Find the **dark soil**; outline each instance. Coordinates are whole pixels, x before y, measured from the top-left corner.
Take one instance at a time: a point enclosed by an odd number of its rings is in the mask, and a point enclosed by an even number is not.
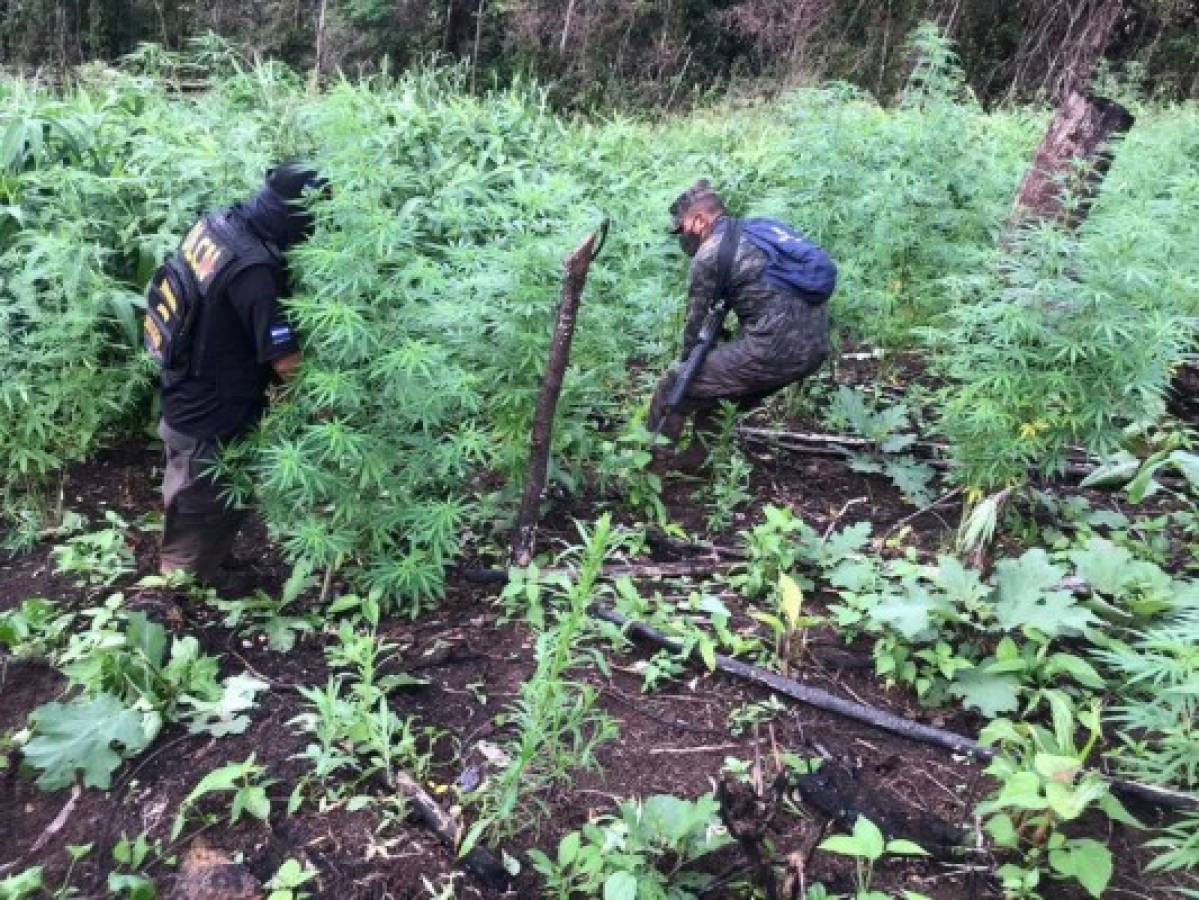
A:
[[[10,875],[30,865],[45,865],[48,883],[56,885],[65,873],[68,845],[94,843],[96,849],[74,870],[73,881],[87,896],[102,893],[114,841],[143,832],[165,843],[182,799],[206,772],[254,753],[274,779],[270,821],[209,827],[203,839],[264,883],[288,857],[313,865],[319,875],[306,889],[321,897],[422,897],[443,879],[457,878],[456,897],[494,896],[456,868],[453,856],[419,825],[386,818],[377,806],[354,812],[309,801],[289,817],[284,808],[309,764],[297,757],[309,740],[288,723],[305,708],[297,686],[323,686],[328,676],[321,635],[305,637],[286,655],[228,631],[214,609],[194,605],[184,609],[185,628],[222,659],[222,675],[248,671],[269,682],[246,733],[217,740],[169,727],[143,756],[124,765],[110,791],[84,790],[57,832],[41,841],[71,792],[43,793],[12,764],[0,774],[0,873]],[[729,733],[729,714],[745,703],[767,700],[767,691],[695,668],[657,693],[643,695],[637,667],[655,648],[639,647],[632,653],[607,652],[611,678],[589,669],[578,676],[597,687],[604,710],[620,724],[620,737],[598,751],[599,770],[578,773],[575,783],[543,798],[553,812],[540,827],[521,830],[505,850],[525,866],[508,897],[536,897],[538,882],[523,852],[536,845],[552,855],[560,836],[627,798],[665,792],[690,798],[713,790],[726,756],[768,764],[778,752],[830,756],[853,771],[865,794],[915,817],[969,827],[972,806],[987,786],[976,765],[794,703],[773,721],[740,738]],[[387,620],[384,635],[401,647],[402,666],[430,682],[393,695],[395,709],[438,731],[429,790],[448,807],[457,803],[452,786],[480,741],[503,742],[494,718],[512,702],[534,666],[529,630],[500,622],[493,590],[454,580],[437,610],[415,621]],[[870,520],[878,537],[914,512],[884,479],[853,474],[837,459],[799,460],[753,448],[753,500],[718,544],[758,519],[764,503],[787,505],[819,530]],[[135,442],[109,451],[70,473],[65,505],[98,521],[109,508],[136,524],[157,507],[158,450]],[[870,645],[842,648],[833,633],[824,633],[796,678],[836,693],[970,735],[982,724],[971,714],[922,711],[904,691],[884,691],[869,666]],[[156,570],[155,532],[132,529],[139,572],[108,588],[82,588],[52,571],[49,542],[0,567],[0,611],[38,595],[81,609],[117,589],[138,600],[137,577]],[[915,860],[880,863],[875,885],[896,893],[911,889],[935,898],[997,897],[991,856],[978,854],[954,861]],[[769,834],[778,854],[807,860],[804,878],[841,892],[852,890],[852,864],[828,853],[810,853],[825,831],[825,818],[797,803],[773,817]],[[63,693],[64,680],[45,664],[12,662],[1,676],[0,736],[22,727],[29,710]],[[256,519],[239,538],[234,554],[252,562],[251,575],[267,591],[278,592],[288,571]],[[1119,867],[1114,885],[1138,897],[1163,896],[1166,884],[1146,886],[1138,837],[1119,828],[1099,836],[1111,841]],[[575,539],[572,518],[588,518],[605,502],[594,497],[585,503],[559,502],[546,517],[538,549],[555,551]],[[665,497],[673,520],[697,531],[704,517],[696,480],[670,478]],[[944,521],[957,522],[958,510],[950,508],[910,518],[907,542],[933,552],[946,541]],[[731,847],[706,864],[717,875],[744,864],[742,853]],[[167,896],[178,877],[174,867],[159,861],[148,870]],[[186,855],[191,828],[169,855]],[[688,591],[676,584],[659,586],[668,597]],[[722,597],[743,618],[734,594]],[[708,896],[746,896],[729,888]],[[1152,810],[1135,810],[1152,822]]]

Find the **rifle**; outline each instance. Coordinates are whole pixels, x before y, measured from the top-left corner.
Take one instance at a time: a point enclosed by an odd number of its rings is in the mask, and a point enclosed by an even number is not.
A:
[[[718,286],[716,298],[704,318],[696,344],[684,362],[667,396],[664,409],[652,433],[651,446],[657,443],[657,439],[667,418],[676,412],[722,331],[723,325],[730,308],[729,288],[732,263],[741,236],[741,222],[731,217],[722,237],[718,253]]]

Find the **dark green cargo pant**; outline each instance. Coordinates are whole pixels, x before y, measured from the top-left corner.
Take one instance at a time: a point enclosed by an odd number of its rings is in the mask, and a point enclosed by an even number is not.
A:
[[[165,445],[166,462],[162,487],[165,515],[160,561],[160,572],[165,574],[184,569],[205,583],[214,579],[228,554],[246,515],[246,510],[230,507],[223,495],[225,486],[206,471],[217,457],[218,449],[216,443],[194,439],[173,429],[164,421],[160,421],[158,432]]]

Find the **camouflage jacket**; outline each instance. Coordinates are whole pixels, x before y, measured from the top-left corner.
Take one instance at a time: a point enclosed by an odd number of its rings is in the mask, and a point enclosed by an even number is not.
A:
[[[823,358],[827,353],[828,324],[826,303],[814,307],[789,291],[768,284],[761,277],[767,262],[765,254],[743,237],[735,253],[730,275],[731,310],[736,314],[739,326],[737,341],[756,364],[768,365],[779,377],[810,368],[816,357]],[[712,234],[700,247],[690,265],[687,320],[684,328],[682,354],[685,359],[696,344],[704,317],[716,298],[719,283],[718,258],[721,234]]]

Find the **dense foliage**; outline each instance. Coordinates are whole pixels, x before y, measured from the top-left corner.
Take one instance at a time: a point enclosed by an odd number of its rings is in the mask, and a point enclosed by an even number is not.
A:
[[[1013,193],[1047,119],[1042,109],[982,109],[954,52],[934,27],[920,27],[908,43],[912,74],[894,107],[840,84],[660,122],[564,120],[533,86],[477,95],[460,69],[338,81],[319,92],[279,63],[247,68],[215,40],[189,60],[212,78],[208,92],[180,96],[163,80],[92,66],[71,90],[55,94],[23,81],[0,81],[0,486],[9,543],[56,537],[46,565],[77,588],[80,602],[31,596],[0,613],[0,657],[39,658],[62,673],[66,692],[32,710],[22,734],[0,737],[0,767],[13,746],[42,788],[129,786],[113,777],[171,726],[219,738],[244,732],[267,684],[248,663],[229,672],[196,636],[175,634],[126,601],[161,588],[206,609],[246,646],[284,655],[320,642],[325,683],[295,684],[305,767],[283,806],[271,760],[222,758],[175,806],[170,846],[188,830],[296,814],[304,804],[376,814],[379,834],[405,821],[404,786],[446,770],[445,745],[453,743],[465,848],[536,835],[567,785],[605,760],[629,725],[606,711],[604,682],[630,642],[591,614],[597,604],[653,626],[679,642],[621,668],[651,693],[725,654],[789,675],[812,661],[821,631],[854,646],[885,686],[926,707],[971,709],[988,721],[979,737],[996,751],[982,786],[961,786],[1007,897],[1055,896],[1064,881],[1100,897],[1122,860],[1078,824],[1142,829],[1102,771],[1181,791],[1197,789],[1199,455],[1161,415],[1173,368],[1190,352],[1199,288],[1199,124],[1194,106],[1134,104],[1138,117],[1089,220],[1073,235],[1045,226],[1005,233]],[[787,218],[831,249],[843,277],[832,307],[839,343],[883,348],[880,378],[852,385],[819,377],[771,402],[766,419],[793,414],[857,436],[847,469],[888,478],[906,503],[932,511],[938,477],[978,493],[1058,469],[1073,450],[1125,447],[1083,485],[1128,485],[1115,503],[1055,490],[1014,493],[1005,546],[991,573],[971,568],[947,548],[909,545],[908,515],[884,530],[843,508],[807,522],[802,504],[750,482],[765,472],[730,406],[694,505],[710,530],[745,549],[733,570],[680,596],[600,574],[605,561],[642,554],[648,520],[675,528],[641,428],[649,386],[676,349],[686,264],[664,229],[666,204],[698,174],[717,182],[734,210]],[[290,255],[291,310],[307,359],[253,438],[229,449],[225,463],[238,496],[254,499],[295,568],[279,596],[222,597],[177,578],[151,577],[134,586],[133,525],[110,509],[98,531],[78,512],[40,508],[66,466],[152,419],[152,374],[138,345],[137,310],[145,277],[201,211],[250,194],[271,159],[311,158],[335,186],[318,204],[316,236]],[[497,727],[473,748],[394,695],[425,684],[387,612],[415,615],[440,597],[447,565],[464,551],[490,553],[508,532],[566,253],[606,215],[614,228],[590,275],[554,434],[553,491],[585,496],[600,511],[554,568],[515,570],[494,604],[528,638],[525,680],[482,715]],[[731,846],[717,795],[614,797],[611,809],[525,857],[550,893],[690,897],[713,886],[706,858]],[[882,857],[926,852],[861,818],[815,848],[853,858],[857,896],[865,898]],[[1199,865],[1193,813],[1140,840],[1164,879]],[[146,890],[142,869],[167,858],[142,835],[114,846],[110,890]],[[823,761],[775,751],[770,760],[725,759],[724,780],[762,782],[764,764],[807,775]],[[752,734],[788,709],[774,696],[728,709],[728,733]],[[318,875],[290,858],[268,883],[282,897]],[[27,896],[42,882],[40,865],[0,881],[0,895]],[[147,46],[135,70],[178,63]],[[932,460],[929,436],[947,440],[948,456]],[[483,711],[491,684],[466,685]],[[767,504],[752,521],[742,515],[751,498]],[[474,748],[485,762],[460,766]]]
[[[1198,179],[1191,108],[1144,108],[1091,220],[1076,237],[1036,231],[996,249],[1011,197],[1044,120],[1025,111],[984,113],[971,99],[954,53],[933,28],[912,39],[913,76],[898,107],[889,110],[846,88],[802,91],[768,107],[716,111],[658,125],[615,118],[601,123],[564,122],[531,87],[471,97],[453,72],[339,83],[317,96],[277,63],[246,70],[214,44],[201,57],[216,74],[211,93],[175,97],[155,82],[98,68],[65,97],[6,82],[3,308],[4,399],[13,423],[0,445],[0,465],[9,493],[85,454],[147,394],[146,370],[131,345],[136,294],[149,268],[203,208],[249,193],[269,159],[297,155],[314,159],[338,188],[320,210],[317,237],[294,253],[292,313],[304,337],[309,364],[254,441],[231,455],[245,489],[254,484],[269,522],[291,557],[309,570],[341,569],[412,609],[438,595],[444,567],[471,531],[505,524],[510,498],[485,473],[511,478],[520,471],[564,253],[605,214],[615,219],[614,237],[592,276],[560,412],[553,478],[570,490],[594,467],[607,472],[622,421],[634,423],[653,369],[673,352],[685,265],[661,230],[662,211],[678,188],[702,173],[722,185],[733,208],[787,217],[830,247],[843,272],[833,311],[842,336],[904,348],[932,339],[949,384],[941,390],[941,420],[969,484],[986,488],[1015,478],[1030,465],[1053,469],[1070,445],[1109,446],[1127,422],[1159,411],[1171,366],[1188,347],[1186,324],[1199,296],[1193,206]]]
[[[525,72],[550,85],[556,102],[587,106],[633,102],[676,108],[727,84],[792,85],[827,78],[844,79],[884,97],[903,86],[910,66],[901,40],[923,19],[935,20],[962,47],[970,84],[985,98],[1028,97],[1052,91],[1083,56],[1103,50],[1106,65],[1165,97],[1194,97],[1199,91],[1199,43],[1196,6],[1187,0],[1079,0],[1066,4],[1045,0],[998,4],[984,0],[895,0],[881,5],[835,0],[685,0],[657,3],[623,0],[447,0],[435,3],[377,0],[268,0],[250,5],[224,0],[202,4],[176,0],[83,0],[68,5],[48,0],[13,0],[0,11],[0,59],[29,66],[68,66],[95,59],[116,59],[150,40],[177,49],[210,30],[239,45],[246,54],[281,59],[299,68],[354,72],[411,67],[433,56],[468,63],[480,88]],[[172,68],[185,81],[196,73],[186,64]]]

